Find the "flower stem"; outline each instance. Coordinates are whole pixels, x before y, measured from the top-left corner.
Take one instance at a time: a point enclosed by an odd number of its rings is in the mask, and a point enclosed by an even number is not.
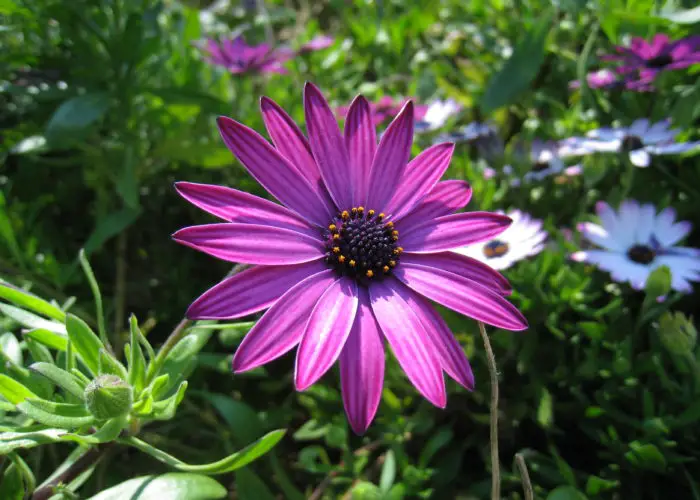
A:
[[[478,322],[480,334],[484,345],[487,357],[487,361],[490,377],[491,394],[490,409],[490,445],[491,457],[492,479],[492,485],[491,500],[500,500],[500,467],[498,441],[498,400],[499,396],[498,379],[498,375],[495,357],[484,325],[482,322]]]
[[[521,476],[521,480],[523,487],[525,500],[534,500],[534,495],[532,485],[530,479],[529,474],[525,460],[522,454],[519,453],[514,456]]]

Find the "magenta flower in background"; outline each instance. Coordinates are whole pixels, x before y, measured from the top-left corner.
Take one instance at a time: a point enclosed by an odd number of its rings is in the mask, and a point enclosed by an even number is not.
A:
[[[390,119],[393,119],[409,101],[408,99],[396,100],[389,96],[382,96],[376,103],[368,102],[369,107],[373,124],[377,126]],[[414,118],[416,122],[422,121],[425,117],[428,110],[429,106],[425,105],[413,105],[414,111]],[[346,106],[338,106],[335,111],[338,117],[346,119],[348,115],[350,107]]]
[[[285,74],[287,71],[283,64],[294,56],[294,51],[287,48],[274,49],[268,44],[248,45],[242,36],[231,39],[224,39],[220,43],[208,38],[204,49],[208,54],[207,60],[212,64],[222,66],[232,73],[237,74],[252,72]]]
[[[254,130],[223,116],[217,121],[225,143],[259,183],[282,205],[231,188],[182,182],[175,187],[185,199],[227,222],[183,228],[172,236],[176,241],[226,261],[250,264],[255,266],[228,278],[203,294],[189,307],[188,316],[193,319],[235,319],[268,309],[241,343],[233,359],[233,372],[244,372],[274,360],[297,346],[295,384],[298,391],[313,385],[339,359],[344,406],[352,427],[358,434],[365,431],[373,419],[381,397],[385,358],[384,345],[386,341],[411,382],[424,397],[439,408],[447,405],[443,371],[469,390],[475,384],[467,357],[430,300],[475,319],[508,330],[523,330],[528,326],[524,317],[505,297],[511,290],[505,278],[484,264],[449,250],[495,237],[509,226],[508,216],[484,212],[454,213],[469,201],[472,189],[463,181],[438,181],[449,165],[454,145],[435,144],[410,161],[414,121],[414,105],[408,101],[377,143],[372,106],[360,95],[349,108],[343,133],[319,88],[307,83],[303,100],[309,140],[286,113],[268,97],[261,100],[262,115],[274,147]]]
[[[302,54],[322,50],[331,46],[332,46],[334,42],[334,38],[326,35],[318,35],[308,42],[304,44],[300,47],[298,52]]]
[[[664,34],[656,34],[650,44],[640,37],[633,38],[629,47],[619,46],[615,47],[617,54],[604,56],[603,59],[621,63],[616,69],[618,74],[625,76],[627,88],[648,90],[649,85],[661,71],[687,68],[692,65],[700,63],[700,36],[689,36],[679,40],[671,42],[668,36]]]
[[[591,72],[586,75],[587,86],[592,89],[609,89],[617,87],[623,83],[616,74],[616,73],[609,69],[602,69]],[[574,89],[580,88],[581,84],[579,80],[574,80],[569,83],[569,88]]]

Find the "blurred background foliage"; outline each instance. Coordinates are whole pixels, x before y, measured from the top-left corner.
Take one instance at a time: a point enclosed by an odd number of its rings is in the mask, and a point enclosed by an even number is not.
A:
[[[84,246],[101,284],[116,346],[128,339],[128,313],[137,314],[151,343],[160,344],[183,316],[188,303],[228,272],[228,265],[174,244],[168,236],[179,227],[206,221],[202,214],[179,198],[172,187],[175,180],[224,184],[263,195],[219,139],[214,117],[225,114],[264,132],[257,106],[260,94],[276,100],[300,123],[303,119],[301,91],[304,80],[316,82],[335,105],[345,105],[360,91],[374,101],[385,95],[426,103],[435,97],[453,97],[465,107],[454,123],[493,119],[506,137],[558,139],[618,120],[671,118],[690,134],[697,134],[700,112],[698,73],[669,77],[657,94],[570,90],[568,84],[599,64],[598,53],[631,35],[648,37],[659,31],[681,36],[698,31],[700,16],[693,0],[662,4],[652,0],[526,0],[308,1],[0,0],[0,273],[5,280],[62,303],[75,296],[71,310],[91,319],[91,294],[76,257]],[[693,327],[660,317],[669,310],[692,314],[698,311],[697,295],[670,295],[665,302],[608,282],[607,277],[566,257],[581,246],[560,230],[590,219],[596,200],[618,203],[625,191],[638,200],[676,207],[680,219],[700,224],[700,169],[694,157],[660,161],[664,168],[638,171],[631,186],[621,186],[619,164],[586,157],[583,176],[564,182],[551,179],[526,189],[512,190],[497,180],[484,180],[465,145],[459,146],[447,177],[468,179],[475,190],[470,210],[517,207],[545,220],[551,236],[548,250],[506,272],[515,290],[514,299],[532,325],[526,333],[494,332],[493,340],[501,376],[501,450],[505,498],[523,498],[512,456],[520,451],[528,462],[537,499],[700,499],[700,368]],[[487,498],[489,489],[488,374],[475,323],[442,310],[473,363],[478,387],[470,394],[450,381],[448,409],[440,411],[421,399],[389,355],[384,393],[377,419],[364,437],[352,434],[344,417],[336,371],[304,393],[293,392],[291,356],[254,371],[233,377],[229,359],[249,325],[223,326],[198,355],[189,390],[176,419],[148,427],[143,439],[195,462],[210,462],[275,428],[289,428],[288,436],[262,460],[222,479],[234,498],[392,498]],[[332,47],[291,59],[286,75],[230,74],[206,63],[198,46],[205,37],[228,36],[242,32],[250,43],[267,42],[297,47],[322,33],[335,37]],[[86,496],[137,475],[165,472],[165,465],[121,448],[100,463],[82,493]],[[3,318],[0,343],[21,365],[32,359],[13,319]],[[39,477],[49,474],[66,454],[62,444],[23,457]],[[416,138],[416,152],[430,144],[425,136]],[[688,246],[700,246],[700,235],[693,233]]]

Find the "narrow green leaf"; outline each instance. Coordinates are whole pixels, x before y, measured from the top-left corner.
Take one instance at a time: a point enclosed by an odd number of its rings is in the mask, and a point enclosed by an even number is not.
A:
[[[58,321],[62,323],[65,321],[65,312],[48,302],[32,294],[14,286],[7,282],[0,280],[0,297],[24,309],[28,309],[47,317]]]
[[[666,19],[679,24],[694,24],[700,22],[700,5],[691,9],[674,11],[662,11],[659,16]]]
[[[269,482],[264,481],[249,468],[244,468],[236,471],[235,483],[236,493],[239,498],[253,498],[257,500],[275,500],[276,498],[269,489],[268,486]]]
[[[23,500],[25,490],[20,469],[14,464],[10,464],[5,470],[2,476],[2,480],[0,482],[0,497],[4,500]]]
[[[207,464],[199,465],[189,465],[135,437],[120,439],[119,442],[132,446],[179,470],[190,472],[195,472],[214,475],[228,473],[244,466],[266,453],[271,449],[279,442],[286,432],[285,430],[276,430],[267,434],[260,439],[243,449],[219,461]]]
[[[23,360],[22,351],[19,342],[12,332],[6,332],[0,336],[0,349],[5,355],[5,356],[15,364],[19,366],[23,366]]]
[[[89,93],[70,98],[62,103],[53,114],[46,127],[45,134],[48,142],[54,145],[72,144],[84,136],[93,125],[104,116],[110,104],[110,97],[105,93],[100,92],[96,93]]]
[[[103,343],[108,344],[107,339],[105,325],[104,313],[101,292],[93,271],[87,257],[85,248],[79,251],[79,262],[87,279],[91,289],[95,303],[98,326],[98,331]]]
[[[81,400],[83,400],[84,392],[86,385],[79,378],[55,365],[43,362],[33,364],[28,368],[42,375],[59,387],[63,389],[67,392],[75,396]]]
[[[157,376],[150,385],[149,390],[153,396],[154,399],[157,400],[162,396],[166,389],[169,385],[169,378],[170,378],[168,374]]]
[[[34,491],[36,484],[36,480],[33,472],[26,462],[22,458],[18,453],[10,453],[9,456],[13,464],[19,472],[22,479],[25,493]],[[1,493],[0,498],[5,498]]]
[[[64,351],[67,349],[68,339],[66,334],[61,334],[45,329],[33,329],[24,333],[25,337],[29,337],[46,346],[60,351]]]
[[[66,329],[73,348],[75,352],[83,362],[88,369],[96,376],[99,372],[99,351],[105,347],[97,336],[83,320],[69,313],[66,319]]]
[[[44,362],[54,364],[54,359],[51,353],[48,348],[44,345],[29,337],[25,337],[25,344],[30,353],[33,360],[37,362]]]
[[[16,261],[20,264],[24,262],[24,255],[17,241],[11,221],[8,215],[6,202],[4,194],[0,191],[0,236],[4,239],[6,247],[9,249]]]
[[[128,362],[128,382],[134,388],[136,396],[143,389],[145,384],[146,362],[139,341],[140,329],[136,317],[132,314],[129,319],[130,325],[130,337],[129,352],[127,356]]]
[[[11,305],[0,303],[0,311],[24,327],[31,328],[45,329],[58,334],[66,334],[66,330],[63,324],[53,321],[47,320],[27,311]]]
[[[396,459],[393,450],[389,450],[386,454],[385,459],[380,478],[379,485],[380,490],[385,493],[388,493],[394,483],[396,476]]]
[[[0,433],[0,455],[6,454],[16,449],[26,449],[41,445],[63,441],[73,441],[82,444],[88,444],[83,437],[70,433],[63,429],[52,429],[54,428],[37,431],[21,432],[6,432]]]
[[[98,363],[99,367],[98,368],[100,375],[107,374],[115,375],[125,380],[128,378],[127,370],[120,362],[104,349],[100,349]]]
[[[137,220],[141,213],[141,209],[125,208],[118,211],[108,214],[103,218],[97,221],[96,225],[85,244],[83,249],[88,256],[103,246],[104,243],[124,230]]]
[[[91,443],[101,443],[110,442],[116,440],[124,429],[128,427],[129,423],[126,415],[107,420],[95,433],[87,437]]]
[[[47,426],[70,429],[81,427],[90,424],[94,422],[94,418],[85,408],[83,404],[76,404],[54,403],[50,401],[35,398],[31,398],[22,402],[17,405],[18,409],[31,418]]]
[[[37,396],[25,386],[13,379],[3,374],[0,374],[0,393],[6,400],[15,405],[16,405],[30,398],[36,398]]]
[[[518,95],[527,89],[537,74],[545,58],[545,45],[552,24],[552,17],[551,12],[543,15],[539,21],[526,33],[524,37],[516,46],[511,56],[497,73],[490,79],[480,103],[481,110],[485,114],[489,114],[499,108],[514,102]]]
[[[103,491],[87,500],[165,500],[209,500],[220,499],[226,497],[227,491],[223,486],[213,479],[202,475],[186,473],[169,473],[158,476],[145,476],[131,479]]]
[[[177,392],[168,398],[164,400],[154,402],[152,413],[149,417],[158,420],[168,420],[174,417],[177,408],[182,401],[188,385],[187,381],[183,381],[178,388]]]

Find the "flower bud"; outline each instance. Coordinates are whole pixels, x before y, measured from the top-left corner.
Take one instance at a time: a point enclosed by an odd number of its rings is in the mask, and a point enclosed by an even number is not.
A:
[[[107,374],[98,377],[89,383],[84,392],[87,409],[99,420],[104,420],[128,414],[132,406],[133,398],[132,388],[123,380],[115,375]]]
[[[662,344],[668,351],[674,354],[689,354],[695,349],[697,337],[697,332],[694,326],[691,318],[686,318],[684,314],[680,312],[666,312],[660,317],[658,330]]]

